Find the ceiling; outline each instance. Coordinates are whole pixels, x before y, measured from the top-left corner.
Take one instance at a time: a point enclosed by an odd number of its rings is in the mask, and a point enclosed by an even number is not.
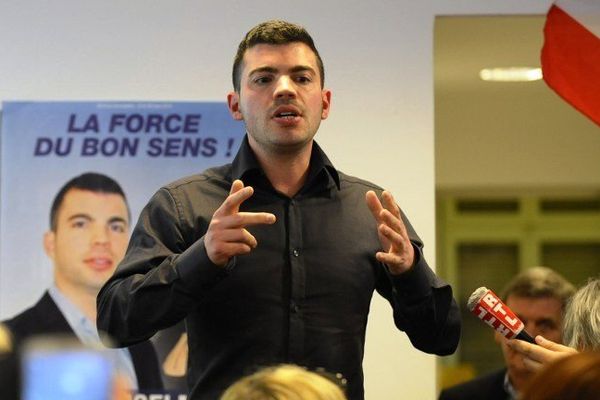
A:
[[[545,16],[531,15],[527,16],[442,16],[435,19],[434,54],[436,169],[436,189],[478,188],[585,187],[600,187],[600,128],[573,108],[548,87],[543,80],[531,82],[485,82],[478,77],[481,68],[520,66],[539,67]]]
[[[505,85],[507,84],[485,82],[479,79],[479,72],[482,68],[489,67],[527,66],[540,67],[540,51],[543,44],[543,34],[544,16],[471,16],[459,17],[452,16],[436,18],[434,51],[435,78],[436,90],[463,90],[468,91],[479,90],[484,92],[489,91],[491,85]],[[529,83],[510,84],[526,95],[537,85]]]

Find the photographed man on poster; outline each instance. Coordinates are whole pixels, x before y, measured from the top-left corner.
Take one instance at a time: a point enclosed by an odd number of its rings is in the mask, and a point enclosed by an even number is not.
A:
[[[66,183],[59,191],[54,199],[50,212],[50,228],[44,235],[44,250],[53,263],[53,283],[34,306],[4,322],[19,346],[31,337],[57,335],[73,335],[83,343],[94,347],[101,344],[96,325],[96,297],[101,287],[109,278],[124,255],[129,237],[130,214],[125,195],[119,184],[111,178],[103,174],[88,172],[75,177]],[[146,340],[135,345],[115,351],[119,373],[126,377],[131,390],[150,391],[161,390],[163,386],[156,354],[151,343]]]

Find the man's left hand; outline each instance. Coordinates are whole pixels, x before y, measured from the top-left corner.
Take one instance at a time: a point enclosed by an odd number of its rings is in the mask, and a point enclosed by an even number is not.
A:
[[[414,262],[414,250],[405,226],[402,220],[400,210],[396,204],[391,193],[387,191],[382,191],[382,203],[373,191],[366,192],[366,203],[378,224],[378,235],[383,251],[377,252],[376,255],[377,260],[387,265],[389,270],[393,274],[400,274],[409,270],[412,266]]]

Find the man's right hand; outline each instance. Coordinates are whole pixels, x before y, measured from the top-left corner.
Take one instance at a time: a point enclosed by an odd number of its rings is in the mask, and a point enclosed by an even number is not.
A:
[[[257,242],[254,236],[247,231],[246,227],[261,224],[273,224],[276,220],[275,214],[267,213],[240,212],[239,207],[246,200],[252,196],[253,190],[251,186],[245,187],[241,180],[235,180],[231,187],[230,194],[221,205],[214,213],[205,236],[205,245],[209,259],[215,264],[219,266],[225,266],[232,257],[248,253],[257,246]]]

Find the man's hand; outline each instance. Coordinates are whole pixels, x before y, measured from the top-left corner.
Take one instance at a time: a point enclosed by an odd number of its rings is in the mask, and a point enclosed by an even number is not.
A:
[[[268,213],[262,213],[240,212],[239,207],[246,200],[252,196],[253,192],[252,187],[244,187],[242,180],[235,180],[232,185],[229,195],[221,205],[214,213],[205,236],[205,245],[209,259],[215,264],[219,266],[225,266],[232,257],[248,253],[257,246],[257,242],[254,236],[248,232],[245,228],[249,226],[261,224],[273,224],[276,220],[275,215]]]
[[[536,345],[520,340],[507,340],[507,345],[513,350],[519,353],[523,356],[523,361],[526,367],[533,371],[537,371],[542,367],[558,359],[578,352],[576,350],[567,346],[559,344],[544,338],[540,335],[535,337]]]
[[[375,253],[377,260],[386,264],[392,274],[400,274],[407,271],[412,267],[414,260],[414,250],[401,217],[400,210],[396,204],[392,195],[387,191],[383,191],[382,195],[383,205],[373,191],[368,191],[366,194],[366,202],[370,210],[378,224],[378,235],[383,251]]]

